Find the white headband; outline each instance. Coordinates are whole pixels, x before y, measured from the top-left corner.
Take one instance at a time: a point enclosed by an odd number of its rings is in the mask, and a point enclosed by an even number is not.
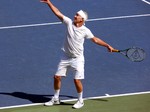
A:
[[[82,10],[81,10],[77,12],[85,21],[88,19],[87,14]]]

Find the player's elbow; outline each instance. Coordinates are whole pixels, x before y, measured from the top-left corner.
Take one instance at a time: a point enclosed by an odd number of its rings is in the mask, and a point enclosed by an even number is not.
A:
[[[94,37],[90,40],[93,40],[91,41],[97,44],[98,43],[98,39],[95,37]]]

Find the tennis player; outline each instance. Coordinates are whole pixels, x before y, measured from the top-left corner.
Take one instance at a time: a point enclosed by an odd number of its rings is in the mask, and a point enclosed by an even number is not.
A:
[[[54,76],[54,88],[55,92],[54,95],[50,101],[45,103],[45,106],[51,106],[55,104],[60,104],[59,96],[61,87],[61,78],[67,75],[68,70],[72,70],[72,71],[74,75],[74,82],[78,95],[78,100],[73,106],[74,109],[80,108],[84,106],[83,95],[83,88],[81,80],[84,79],[84,46],[83,48],[84,41],[85,39],[89,39],[93,42],[101,46],[103,46],[107,48],[109,52],[111,52],[115,49],[99,38],[94,36],[92,32],[85,26],[85,22],[88,18],[88,14],[85,11],[81,10],[80,10],[75,14],[73,22],[70,18],[69,18],[60,12],[60,10],[56,7],[55,7],[51,1],[52,0],[41,0],[41,2],[46,3],[52,11],[66,26],[67,31],[66,33],[66,37],[64,41],[64,44],[62,48],[62,57],[59,64],[58,63],[58,68],[56,73]]]

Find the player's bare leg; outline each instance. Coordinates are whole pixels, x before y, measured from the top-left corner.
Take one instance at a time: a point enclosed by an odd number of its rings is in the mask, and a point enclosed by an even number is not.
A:
[[[84,90],[83,89],[82,83],[80,79],[74,79],[75,86],[78,93],[80,93]]]
[[[61,76],[56,76],[55,74],[54,79],[54,89],[56,90],[60,90],[61,86]]]
[[[76,89],[78,93],[78,99],[77,103],[73,105],[73,108],[77,108],[75,109],[80,108],[84,106],[83,97],[83,88],[82,83],[80,79],[74,79],[74,84],[75,82]]]
[[[61,76],[56,76],[55,74],[54,79],[54,88],[55,92],[54,95],[50,101],[45,103],[44,105],[47,106],[51,106],[55,104],[60,104],[59,96],[61,85]]]

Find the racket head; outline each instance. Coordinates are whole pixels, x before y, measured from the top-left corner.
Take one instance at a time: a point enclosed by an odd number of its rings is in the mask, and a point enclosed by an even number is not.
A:
[[[146,56],[146,54],[144,50],[140,48],[136,47],[133,47],[126,50],[126,55],[131,61],[136,62],[140,62],[144,60]],[[120,52],[121,52],[121,51],[120,50]]]

